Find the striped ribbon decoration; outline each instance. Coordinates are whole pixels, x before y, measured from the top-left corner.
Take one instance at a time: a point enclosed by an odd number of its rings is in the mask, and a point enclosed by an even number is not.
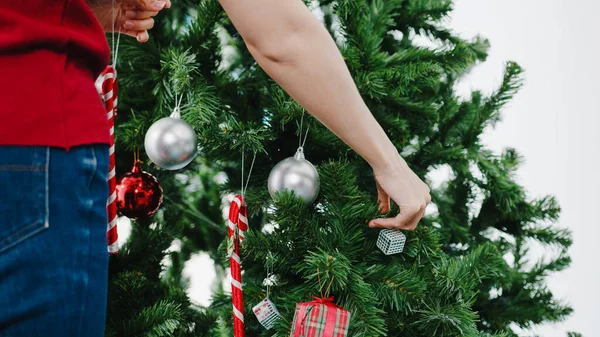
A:
[[[114,121],[117,111],[117,99],[118,87],[117,76],[115,67],[108,65],[98,80],[101,81],[100,94],[105,104],[110,132],[110,150],[109,148],[110,161],[109,172],[107,177],[109,186],[109,197],[107,203],[107,209],[108,219],[107,232],[108,250],[109,254],[116,254],[118,250],[117,215],[116,196],[116,182],[115,159],[115,152]]]
[[[240,252],[240,244],[244,239],[244,233],[248,228],[248,209],[245,204],[244,199],[241,195],[237,195],[233,200],[230,206],[228,224],[228,237],[230,244],[230,268],[232,280],[232,297],[234,328],[234,337],[244,337],[244,312],[241,265]]]

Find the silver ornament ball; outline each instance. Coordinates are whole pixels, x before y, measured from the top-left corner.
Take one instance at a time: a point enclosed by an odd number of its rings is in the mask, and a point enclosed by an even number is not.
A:
[[[303,149],[300,147],[294,157],[287,158],[275,165],[270,174],[268,180],[268,189],[271,197],[275,198],[276,194],[287,190],[294,192],[295,196],[302,198],[306,205],[312,204],[317,197],[320,189],[320,182],[318,173],[314,166],[304,157]]]
[[[197,153],[197,137],[193,128],[186,122],[179,118],[165,117],[155,122],[148,130],[145,137],[145,149],[148,156],[153,163],[164,169],[171,170],[175,170],[183,168],[191,162]]]

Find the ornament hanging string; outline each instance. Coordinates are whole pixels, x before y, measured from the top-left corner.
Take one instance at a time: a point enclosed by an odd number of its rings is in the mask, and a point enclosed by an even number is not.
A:
[[[325,292],[325,294],[324,295],[322,291],[323,289],[324,283],[322,284],[320,276],[320,271],[321,270],[317,269],[317,274],[319,287],[319,291],[321,296],[321,298],[327,298],[329,294],[329,292],[335,278],[335,276],[332,276],[332,278]]]
[[[184,85],[177,85],[177,83],[172,79],[171,81],[172,89],[175,94],[174,95],[175,106],[172,115],[169,117],[180,119],[181,117],[181,106],[184,95],[183,93],[180,93],[180,91],[183,91],[187,85],[183,84]]]
[[[141,163],[140,150],[140,146],[136,146],[133,153],[134,157],[134,163],[139,162]]]
[[[256,158],[256,153],[254,153],[253,158],[249,172],[245,185],[244,186],[244,182],[245,152],[244,148],[243,146],[242,152],[242,156],[241,163],[242,167],[241,176],[241,184],[242,182],[241,189],[241,193],[244,198],[245,198],[246,194],[246,192],[250,179],[252,173]]]
[[[245,195],[244,190],[245,185],[244,184],[244,175],[245,157],[245,150],[243,146],[242,148],[241,167],[241,195],[243,196]]]
[[[184,95],[183,94],[177,95],[179,94],[175,93],[175,107],[170,117],[180,119],[181,117],[181,106],[182,100]],[[179,100],[178,98],[179,95]]]
[[[119,27],[118,33],[116,41],[116,47],[115,45],[115,41],[116,19],[116,13],[115,0],[113,0],[112,3],[112,40],[111,38],[112,49],[113,59],[112,66],[116,68],[120,40],[121,34],[121,27]]]
[[[303,124],[305,114],[304,110],[302,114],[301,121],[299,131],[299,148],[304,148],[310,128],[310,124],[306,123],[308,124],[304,138],[304,140],[302,140]]]
[[[270,297],[270,287],[272,283],[271,275],[272,277],[274,270],[274,259],[272,254],[269,250],[267,257],[266,270],[267,274],[266,283],[266,298],[269,299]]]

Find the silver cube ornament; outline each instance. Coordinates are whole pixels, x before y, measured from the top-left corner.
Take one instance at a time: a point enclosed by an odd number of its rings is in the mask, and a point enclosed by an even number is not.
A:
[[[275,306],[269,298],[265,298],[265,299],[255,306],[253,307],[253,311],[257,318],[260,323],[268,330],[274,327],[275,323],[281,316],[279,312]]]
[[[406,240],[406,236],[402,232],[398,230],[385,229],[381,230],[377,242],[377,246],[381,249],[384,254],[389,255],[397,254],[402,252],[404,248]]]

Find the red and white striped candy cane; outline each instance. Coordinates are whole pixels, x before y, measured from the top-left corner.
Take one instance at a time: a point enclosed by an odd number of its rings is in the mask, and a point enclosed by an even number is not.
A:
[[[244,233],[248,228],[248,209],[245,204],[244,199],[241,195],[237,195],[233,200],[230,206],[228,226],[228,237],[230,242],[232,242],[232,250],[230,253],[230,266],[232,281],[232,299],[233,309],[234,331],[234,337],[244,337],[244,313],[243,296],[241,267],[240,250],[240,243],[244,238]]]
[[[117,100],[118,86],[116,70],[113,66],[107,66],[100,78],[102,82],[100,95],[101,95],[106,107],[110,134],[110,148],[109,153],[110,157],[109,172],[107,177],[109,185],[109,198],[107,202],[107,209],[108,219],[107,232],[108,250],[109,254],[116,254],[118,250],[117,216],[116,195],[116,182],[115,159],[115,154],[114,119],[117,109]]]

